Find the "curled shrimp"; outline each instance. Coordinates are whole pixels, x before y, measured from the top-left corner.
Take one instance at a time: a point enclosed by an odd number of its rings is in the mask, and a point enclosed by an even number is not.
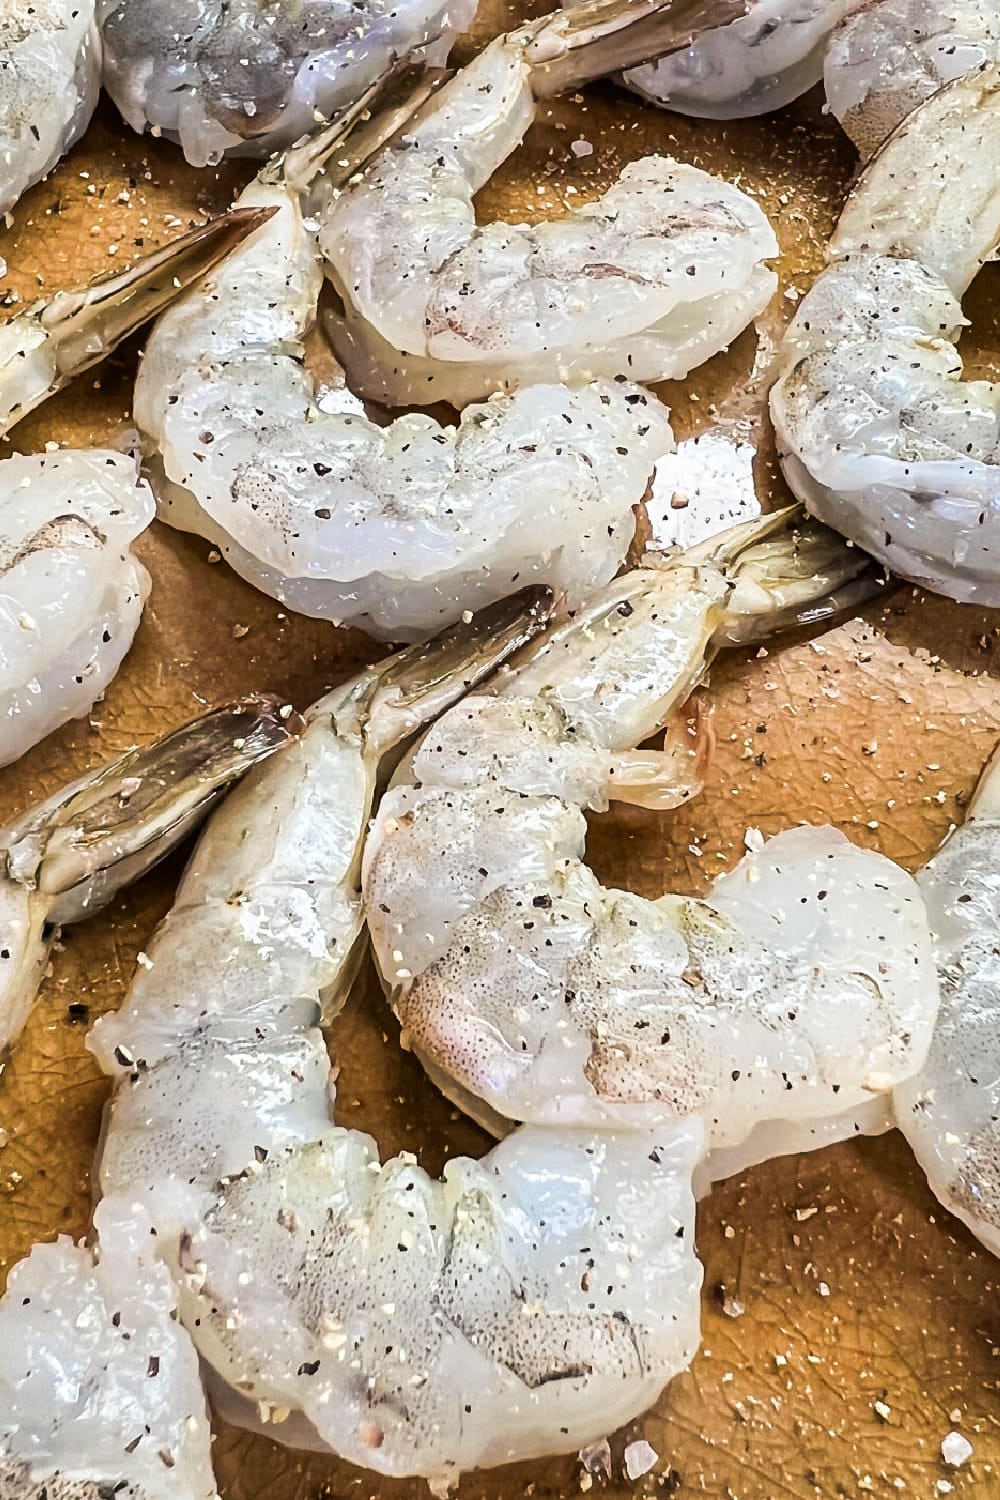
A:
[[[626,72],[625,81],[651,103],[695,116],[726,119],[762,114],[784,106],[823,79],[829,107],[866,161],[911,110],[945,84],[1000,56],[1000,3],[996,0],[756,0],[742,16],[707,30],[687,48]]]
[[[802,302],[784,340],[782,373],[770,396],[783,471],[794,492],[813,514],[867,549],[898,574],[958,600],[1000,605],[1000,388],[986,381],[964,381],[955,341],[964,322],[959,298],[1000,241],[1000,65],[993,64],[942,89],[912,113],[869,165],[848,201],[830,244],[830,262]]]
[[[603,197],[542,225],[476,224],[473,197],[521,140],[532,121],[538,99],[669,43],[686,9],[654,0],[630,7],[615,0],[591,0],[572,12],[553,14],[499,37],[442,87],[354,184],[324,207],[319,240],[344,313],[331,324],[334,342],[354,391],[395,405],[444,399],[460,406],[491,392],[543,381],[577,381],[626,375],[641,382],[681,376],[731,342],[769,301],[777,281],[765,262],[778,252],[773,230],[756,202],[730,184],[667,157],[648,157],[630,164]]]
[[[215,709],[145,747],[134,749],[61,789],[0,832],[0,1044],[0,1054],[15,1040],[28,1016],[60,926],[93,915],[177,845],[197,825],[231,782],[290,737],[273,700],[257,698]]]
[[[954,830],[918,878],[935,936],[935,953],[941,978],[941,1005],[928,1056],[922,1070],[894,1091],[896,1121],[913,1149],[935,1194],[995,1254],[1000,1255],[1000,976],[1000,750],[985,770],[968,808],[965,824]]]
[[[96,1212],[97,1243],[91,1249],[61,1236],[55,1243],[38,1245],[12,1269],[0,1307],[0,1493],[21,1500],[67,1500],[75,1496],[142,1496],[144,1500],[218,1500],[211,1465],[211,1434],[195,1349],[176,1319],[176,1292],[167,1268],[157,1261],[149,1221],[126,1204],[106,1199]]]
[[[96,105],[100,86],[101,54],[94,0],[6,0],[0,15],[0,215],[7,213],[31,184],[41,180],[84,132]]]
[[[138,131],[150,130],[179,142],[189,162],[198,166],[217,163],[226,154],[265,156],[288,145],[353,102],[401,56],[419,54],[431,65],[444,63],[454,38],[473,21],[477,0],[402,0],[389,6],[377,0],[307,0],[291,5],[277,5],[268,0],[97,0],[104,47],[104,84],[129,124]]]
[[[445,1094],[487,1127],[503,1132],[513,1120],[560,1127],[664,1128],[670,1121],[701,1116],[711,1151],[800,1149],[804,1141],[850,1133],[859,1110],[869,1126],[884,1120],[890,1086],[920,1065],[933,1023],[938,994],[924,910],[913,879],[887,859],[856,847],[831,828],[798,828],[780,834],[717,883],[704,901],[668,895],[656,902],[602,886],[584,861],[585,809],[602,809],[611,799],[669,808],[691,793],[691,754],[634,749],[668,721],[720,646],[854,602],[873,586],[855,551],[808,525],[798,536],[783,515],[747,524],[671,563],[628,573],[520,658],[489,695],[469,696],[439,719],[404,762],[379,808],[366,848],[363,891],[375,960],[406,1039]]]
[[[326,1447],[382,1473],[448,1480],[465,1468],[578,1447],[643,1409],[692,1355],[698,1339],[700,1268],[694,1253],[692,1173],[702,1147],[697,1124],[642,1136],[569,1129],[517,1132],[480,1162],[454,1158],[435,1182],[406,1154],[382,1163],[369,1136],[334,1125],[330,1066],[322,1032],[343,1004],[362,930],[359,862],[379,769],[403,741],[544,624],[548,605],[539,590],[377,665],[313,705],[303,737],[245,782],[212,819],[120,1013],[96,1025],[89,1043],[116,1083],[99,1165],[102,1190],[143,1205],[181,1278],[181,1314],[213,1376],[255,1404],[238,1419],[258,1420],[281,1408],[268,1434],[287,1443]]]
[[[602,380],[575,388],[538,384],[466,409],[456,428],[422,415],[406,415],[384,428],[369,419],[360,400],[344,385],[318,390],[303,362],[302,343],[314,321],[322,277],[314,223],[303,214],[317,174],[366,110],[367,97],[343,121],[263,173],[241,198],[242,213],[271,217],[207,280],[165,313],[149,338],[135,391],[135,419],[155,453],[161,517],[210,538],[242,576],[298,611],[359,625],[380,636],[399,640],[427,634],[532,579],[550,583],[576,600],[615,574],[634,536],[635,516],[658,458],[674,446],[667,411],[652,395],[629,382]]]

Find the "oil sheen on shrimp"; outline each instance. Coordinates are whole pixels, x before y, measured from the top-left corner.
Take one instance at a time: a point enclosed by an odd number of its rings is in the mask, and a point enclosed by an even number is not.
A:
[[[302,0],[277,5],[270,0],[97,0],[104,45],[104,84],[129,124],[138,131],[151,130],[180,143],[189,162],[197,166],[217,163],[226,153],[264,157],[312,130],[318,118],[329,118],[354,100],[401,56],[419,53],[431,64],[444,63],[453,39],[473,21],[477,0],[400,0],[389,6],[381,0]]]
[[[198,824],[228,785],[290,737],[275,700],[257,696],[215,709],[144,747],[134,749],[56,792],[0,832],[0,1055],[13,1042],[27,1018],[60,926],[93,915],[176,846]]]
[[[5,0],[0,10],[0,215],[7,213],[27,188],[44,177],[85,130],[96,104],[100,85],[101,53],[93,0]]]
[[[176,1317],[176,1291],[166,1267],[157,1260],[149,1220],[125,1203],[105,1199],[94,1218],[99,1237],[93,1250],[61,1236],[55,1243],[38,1245],[12,1270],[0,1306],[0,1494],[7,1500],[87,1500],[120,1495],[121,1500],[218,1500],[210,1459],[211,1434],[195,1349]]]
[[[778,252],[774,232],[757,203],[731,184],[675,160],[653,155],[629,164],[604,195],[557,219],[534,225],[476,224],[473,197],[522,140],[535,115],[537,100],[555,89],[599,74],[645,52],[650,7],[591,0],[572,12],[558,12],[498,38],[448,82],[354,184],[323,209],[320,243],[345,314],[332,325],[334,343],[355,392],[396,405],[446,399],[459,407],[494,391],[519,388],[533,381],[581,381],[626,375],[641,382],[679,377],[730,343],[769,301],[777,281],[765,262]]]
[[[574,601],[614,576],[635,534],[635,515],[659,457],[674,447],[666,407],[634,383],[600,380],[583,386],[538,385],[468,408],[456,428],[416,413],[379,427],[344,383],[319,391],[304,365],[302,343],[314,320],[322,279],[314,222],[303,216],[303,197],[319,166],[339,144],[340,126],[326,140],[311,142],[250,186],[240,201],[244,212],[273,216],[210,277],[164,314],[149,339],[136,387],[134,409],[138,425],[158,455],[156,487],[163,519],[211,538],[242,576],[298,611],[360,626],[395,641],[427,634],[531,580],[548,582]]]
[[[931,920],[942,987],[941,1006],[928,1057],[922,1071],[895,1091],[896,1121],[913,1149],[936,1195],[995,1254],[1000,1255],[1000,750],[981,779],[963,825],[954,831],[918,878]]]
[[[783,372],[770,397],[784,475],[810,511],[907,578],[958,600],[1000,605],[1000,387],[983,380],[965,381],[955,342],[964,321],[959,298],[1000,242],[1000,66],[993,64],[941,90],[911,114],[869,166],[848,201],[830,245],[830,263],[801,304],[785,338]]]
[[[693,1250],[692,1172],[702,1147],[697,1123],[641,1136],[570,1129],[518,1131],[481,1161],[454,1158],[435,1181],[407,1153],[382,1163],[369,1136],[334,1125],[331,1070],[322,1032],[343,1004],[361,931],[360,862],[380,761],[545,622],[544,602],[534,590],[425,645],[386,660],[314,705],[303,737],[244,783],[211,820],[120,1014],[100,1021],[90,1043],[117,1085],[99,1164],[102,1189],[143,1204],[182,1274],[181,1313],[213,1375],[255,1404],[240,1420],[265,1421],[268,1434],[289,1444],[326,1447],[381,1473],[447,1480],[466,1468],[579,1447],[642,1410],[692,1355],[698,1339],[700,1268]]]
[[[769,517],[737,529],[670,564],[628,573],[519,660],[488,695],[469,696],[440,718],[401,767],[379,809],[365,853],[364,901],[376,961],[406,1039],[446,1094],[489,1128],[504,1130],[513,1120],[560,1127],[662,1128],[679,1119],[702,1117],[710,1146],[758,1155],[761,1130],[771,1152],[800,1148],[811,1128],[831,1140],[831,1115],[850,1133],[858,1110],[876,1114],[891,1085],[919,1067],[929,1042],[938,997],[926,919],[914,880],[887,859],[856,847],[833,828],[797,828],[778,835],[717,883],[705,901],[669,895],[656,902],[602,886],[584,861],[585,809],[603,809],[611,799],[672,807],[691,790],[675,755],[634,749],[661,728],[703,673],[708,656],[728,638],[740,640],[855,598],[868,582],[854,555],[820,527],[768,537],[786,519]]]

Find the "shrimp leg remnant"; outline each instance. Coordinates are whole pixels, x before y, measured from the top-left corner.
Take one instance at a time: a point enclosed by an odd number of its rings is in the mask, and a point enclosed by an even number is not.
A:
[[[520,142],[534,117],[538,97],[622,64],[662,26],[661,46],[678,26],[668,5],[622,5],[619,0],[589,0],[577,10],[544,18],[498,38],[446,84],[356,182],[324,207],[319,241],[344,312],[331,326],[334,343],[355,392],[394,405],[446,400],[460,406],[495,391],[519,388],[533,381],[580,381],[625,375],[640,381],[678,378],[730,343],[766,305],[777,283],[765,262],[778,252],[773,230],[756,202],[729,184],[675,160],[652,156],[630,164],[603,196],[558,219],[536,225],[476,224],[473,197]]]
[[[101,52],[93,0],[5,0],[0,15],[0,215],[7,214],[29,186],[42,179],[85,130],[97,102],[100,84]]]
[[[942,984],[941,1006],[928,1057],[922,1071],[895,1091],[896,1120],[921,1164],[936,1195],[995,1254],[1000,1255],[1000,749],[984,773],[962,826],[954,830],[918,878],[936,939],[936,956]]]
[[[834,829],[799,828],[780,835],[718,882],[705,901],[667,896],[656,902],[602,886],[584,862],[585,808],[600,809],[613,799],[671,807],[687,792],[670,759],[634,749],[663,725],[702,675],[708,658],[726,640],[745,639],[820,609],[855,603],[870,586],[857,554],[819,527],[768,537],[787,516],[750,523],[662,568],[641,568],[611,583],[600,598],[539,643],[505,674],[492,694],[466,698],[430,728],[382,801],[365,852],[364,903],[376,961],[407,1041],[446,1094],[489,1128],[501,1131],[513,1120],[554,1127],[662,1128],[679,1118],[702,1117],[709,1147],[759,1150],[753,1131],[781,1122],[771,1141],[833,1138],[827,1118],[841,1115],[841,1134],[922,1061],[933,1023],[938,993],[923,907],[913,879],[886,859],[855,847]]]
[[[477,0],[399,0],[390,6],[375,0],[301,0],[294,4],[274,4],[272,0],[98,0],[105,55],[104,84],[129,124],[139,132],[150,129],[180,143],[189,162],[199,166],[215,164],[227,153],[265,157],[313,129],[318,118],[329,118],[352,102],[389,69],[397,57],[419,53],[430,65],[444,63],[454,38],[473,21]]]
[[[631,382],[602,380],[575,388],[539,384],[468,409],[455,429],[423,415],[406,415],[385,428],[368,419],[362,404],[344,384],[319,392],[303,363],[302,342],[314,320],[323,276],[314,231],[302,210],[306,191],[355,123],[350,117],[262,174],[241,198],[242,213],[273,216],[206,281],[166,312],[151,334],[135,390],[135,418],[157,456],[153,473],[163,519],[211,538],[242,576],[298,611],[359,625],[396,641],[427,634],[531,580],[548,582],[576,600],[614,575],[635,533],[634,507],[642,501],[657,458],[674,446],[666,408]]]
[[[958,600],[1000,605],[1000,387],[985,381],[964,381],[955,341],[964,322],[959,298],[1000,240],[1000,65],[993,64],[944,88],[911,114],[865,171],[845,208],[830,246],[831,263],[803,300],[785,338],[783,374],[771,392],[771,406],[785,477],[809,510],[907,578]]]
[[[211,1435],[195,1350],[176,1318],[176,1292],[167,1269],[157,1261],[149,1221],[123,1203],[107,1200],[97,1209],[98,1242],[92,1251],[62,1236],[56,1243],[39,1245],[11,1271],[5,1296],[0,1301],[0,1495],[6,1500],[79,1500],[115,1495],[125,1500],[218,1500],[210,1462]]]
[[[228,705],[196,719],[146,747],[134,749],[61,790],[0,832],[0,932],[0,1052],[13,1042],[27,1018],[59,926],[92,915],[177,845],[200,821],[230,783],[291,738],[274,701],[261,697]]]
[[[266,1429],[282,1442],[328,1447],[381,1473],[449,1479],[465,1468],[581,1446],[645,1407],[691,1357],[698,1338],[700,1268],[694,1254],[692,1172],[702,1146],[697,1125],[645,1135],[525,1128],[478,1162],[456,1158],[435,1182],[407,1154],[381,1164],[371,1138],[333,1124],[330,1067],[321,1030],[343,1003],[361,928],[360,859],[380,761],[545,622],[536,590],[366,672],[313,707],[298,745],[247,780],[211,821],[121,1014],[101,1020],[90,1041],[103,1067],[118,1078],[100,1164],[102,1188],[148,1207],[164,1251],[172,1245],[182,1279],[181,1314],[210,1368],[264,1416],[277,1406],[288,1419]]]

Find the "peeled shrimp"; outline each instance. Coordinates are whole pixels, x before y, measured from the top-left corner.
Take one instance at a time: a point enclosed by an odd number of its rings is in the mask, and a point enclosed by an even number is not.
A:
[[[551,583],[575,601],[614,575],[635,533],[635,516],[657,460],[673,446],[667,411],[656,398],[631,383],[601,380],[585,386],[536,385],[467,409],[456,429],[423,415],[404,415],[385,428],[368,419],[361,401],[343,384],[319,391],[303,364],[302,342],[314,321],[322,277],[314,223],[303,215],[303,200],[317,170],[341,141],[339,126],[327,138],[311,142],[252,184],[241,197],[242,212],[273,216],[206,281],[164,314],[149,340],[135,390],[135,420],[158,455],[156,487],[164,520],[209,537],[242,576],[298,611],[355,624],[390,640],[424,635],[532,579]]]
[[[13,1042],[28,1016],[60,926],[94,914],[177,845],[206,814],[228,785],[250,766],[269,755],[289,737],[272,701],[261,697],[216,709],[143,748],[135,748],[60,790],[0,832],[0,932],[0,1053]]]
[[[682,753],[634,750],[669,720],[722,642],[750,637],[843,600],[870,586],[854,555],[819,528],[766,540],[788,517],[749,523],[673,562],[628,573],[519,660],[489,695],[469,696],[439,719],[404,762],[378,811],[365,852],[364,901],[376,962],[406,1040],[445,1093],[487,1127],[502,1131],[515,1121],[560,1128],[663,1128],[675,1121],[701,1117],[710,1148],[757,1153],[762,1133],[791,1150],[814,1129],[823,1140],[853,1131],[856,1111],[876,1113],[892,1085],[919,1067],[929,1042],[938,997],[926,919],[916,884],[903,870],[827,828],[797,828],[777,836],[716,883],[705,901],[668,895],[656,902],[602,886],[584,861],[585,808],[602,809],[610,799],[672,807],[690,791]]]
[[[785,477],[810,511],[885,562],[894,572],[954,599],[1000,605],[1000,388],[986,381],[964,381],[955,342],[964,321],[958,299],[1000,242],[1000,67],[996,63],[942,89],[910,116],[862,176],[844,210],[830,246],[830,263],[800,305],[783,344],[783,373],[771,393],[771,408]]]
[[[94,0],[5,0],[0,15],[0,215],[7,213],[28,187],[43,178],[85,130],[97,101],[100,83],[101,55]]]
[[[216,164],[226,153],[265,157],[313,129],[317,119],[331,116],[350,104],[400,57],[418,52],[431,64],[443,63],[455,37],[473,21],[477,0],[399,0],[390,6],[382,0],[303,0],[278,6],[271,0],[97,0],[105,54],[104,84],[130,126],[178,141],[192,165]]]
[[[12,1270],[0,1306],[0,1494],[14,1500],[83,1500],[87,1497],[122,1496],[124,1500],[218,1500],[210,1460],[211,1435],[195,1350],[176,1318],[176,1293],[167,1269],[157,1261],[149,1221],[123,1203],[105,1199],[96,1212],[98,1242],[92,1250],[64,1238],[38,1246]]]
[[[494,391],[519,388],[533,381],[581,381],[626,375],[641,382],[680,377],[733,340],[770,299],[777,280],[764,263],[778,252],[773,230],[758,205],[735,187],[683,163],[657,156],[631,163],[602,197],[542,225],[476,224],[473,196],[520,143],[544,94],[647,54],[657,24],[670,34],[672,12],[648,3],[629,8],[613,0],[591,0],[577,9],[532,22],[495,40],[442,88],[356,182],[323,208],[320,241],[330,277],[343,303],[343,317],[332,324],[334,343],[355,392],[396,405],[444,399],[460,406]]]
[[[895,1091],[896,1120],[921,1164],[936,1195],[994,1253],[1000,1255],[1000,751],[986,769],[968,809],[965,824],[954,830],[918,878],[933,928],[942,987],[941,1008],[924,1068]]]
[[[343,1004],[361,931],[360,858],[379,767],[400,743],[545,623],[536,590],[362,674],[313,706],[303,738],[246,781],[211,820],[120,1014],[101,1019],[90,1044],[117,1084],[99,1163],[102,1190],[143,1204],[181,1277],[181,1315],[214,1376],[255,1404],[239,1414],[288,1444],[326,1447],[381,1473],[447,1480],[465,1468],[580,1447],[644,1408],[692,1355],[698,1340],[700,1267],[694,1254],[692,1172],[702,1150],[698,1123],[642,1136],[569,1129],[517,1132],[481,1161],[453,1159],[435,1182],[406,1154],[381,1164],[370,1137],[334,1125],[331,1071],[322,1032]]]

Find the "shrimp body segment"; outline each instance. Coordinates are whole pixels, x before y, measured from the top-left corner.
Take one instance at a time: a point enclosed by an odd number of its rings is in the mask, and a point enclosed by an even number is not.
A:
[[[905,577],[958,600],[1000,605],[1000,388],[986,381],[964,381],[955,339],[964,323],[959,298],[1000,241],[1000,66],[992,65],[941,90],[908,118],[865,172],[846,206],[830,246],[831,264],[803,300],[785,338],[783,374],[772,390],[771,406],[785,477],[809,510]]]
[[[211,1434],[195,1349],[176,1317],[177,1296],[167,1268],[157,1260],[149,1221],[122,1202],[105,1201],[96,1212],[97,1243],[92,1250],[61,1236],[55,1243],[38,1245],[12,1270],[0,1308],[0,1494],[13,1500],[69,1500],[115,1495],[142,1500],[217,1500],[210,1455]]]
[[[227,154],[265,157],[312,130],[318,118],[329,118],[356,99],[400,57],[417,53],[433,65],[444,63],[453,40],[474,18],[477,0],[402,0],[389,6],[378,0],[311,0],[279,5],[270,0],[97,0],[105,54],[104,84],[129,124],[140,133],[148,129],[178,142],[193,166],[213,165]]]
[[[28,187],[45,177],[86,128],[98,99],[102,56],[93,0],[6,0],[0,15],[0,215],[7,213]]]
[[[701,559],[625,575],[575,620],[551,633],[502,677],[494,693],[465,699],[430,728],[382,800],[365,853],[365,906],[377,964],[407,1040],[446,1094],[488,1127],[503,1130],[511,1120],[566,1127],[664,1128],[670,1121],[702,1117],[711,1149],[742,1147],[759,1127],[797,1143],[806,1127],[865,1108],[922,1062],[938,1001],[926,919],[914,881],[888,860],[857,848],[832,828],[789,829],[749,856],[702,901],[667,895],[657,902],[602,886],[584,861],[585,809],[601,809],[611,798],[670,807],[686,793],[677,765],[657,752],[633,749],[664,724],[702,674],[708,657],[727,637],[765,628],[778,601],[794,616],[787,589],[795,578],[799,608],[850,577],[853,562],[818,533],[755,543],[772,518],[732,532],[728,562]]]
[[[382,1163],[370,1137],[335,1125],[329,1062],[321,1030],[343,1004],[361,929],[360,858],[380,759],[537,627],[521,601],[371,670],[313,707],[303,738],[230,797],[210,823],[122,1012],[95,1027],[91,1046],[117,1082],[100,1165],[102,1188],[148,1207],[162,1248],[174,1246],[184,1320],[214,1374],[251,1400],[254,1419],[274,1405],[292,1413],[268,1432],[289,1443],[325,1446],[382,1473],[447,1479],[465,1468],[581,1446],[645,1407],[692,1355],[698,1339],[700,1267],[694,1254],[692,1172],[702,1149],[698,1124],[640,1137],[571,1129],[517,1132],[480,1162],[457,1158],[435,1182],[406,1154]]]
[[[679,377],[730,343],[767,303],[777,283],[766,261],[778,252],[772,228],[756,203],[736,188],[695,168],[658,156],[631,163],[604,195],[559,219],[535,225],[476,224],[473,197],[520,142],[532,121],[542,83],[537,58],[561,13],[498,38],[446,84],[356,183],[326,205],[319,236],[328,271],[344,305],[344,320],[333,325],[335,346],[356,392],[392,404],[445,399],[456,405],[535,381],[582,381],[625,374],[640,382]]]
[[[962,826],[954,830],[918,878],[935,935],[942,990],[940,1011],[924,1069],[895,1091],[896,1121],[913,1149],[936,1195],[994,1253],[1000,1255],[1000,964],[1000,753],[985,771]]]
[[[635,533],[634,506],[641,502],[658,458],[674,446],[667,411],[653,396],[629,382],[600,380],[584,386],[536,385],[467,409],[456,428],[422,415],[406,415],[384,428],[369,419],[360,400],[343,384],[319,390],[303,363],[302,342],[314,322],[322,275],[313,222],[303,217],[302,196],[281,173],[266,173],[242,195],[242,211],[273,216],[209,278],[163,316],[150,337],[135,391],[135,419],[158,454],[160,513],[168,522],[210,537],[242,576],[298,611],[360,626],[396,641],[425,635],[529,581],[546,581],[576,600],[614,575]]]

